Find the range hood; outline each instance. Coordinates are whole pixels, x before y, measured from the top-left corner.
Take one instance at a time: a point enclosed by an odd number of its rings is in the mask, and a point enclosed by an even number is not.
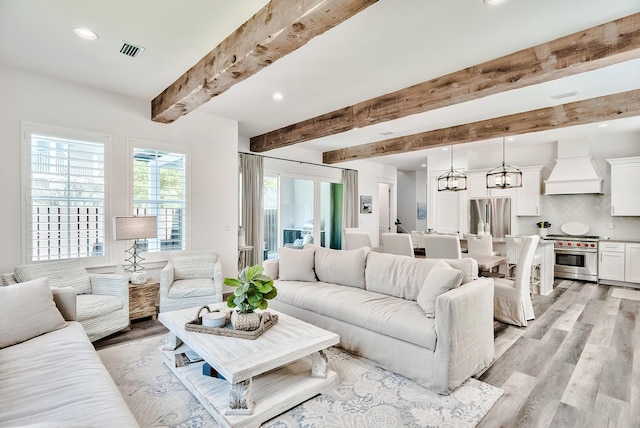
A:
[[[555,165],[549,177],[545,182],[545,195],[578,194],[602,194],[603,183],[603,179],[598,172],[592,157],[588,153],[588,141],[558,141],[558,157]]]

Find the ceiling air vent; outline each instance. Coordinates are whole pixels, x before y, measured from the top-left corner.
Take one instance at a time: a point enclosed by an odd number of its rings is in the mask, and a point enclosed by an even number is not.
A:
[[[144,51],[146,49],[142,47],[134,45],[125,41],[124,40],[120,50],[120,53],[135,58],[139,57]]]

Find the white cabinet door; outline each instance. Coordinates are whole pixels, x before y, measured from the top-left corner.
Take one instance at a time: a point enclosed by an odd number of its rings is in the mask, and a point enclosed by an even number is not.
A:
[[[598,279],[621,281],[625,281],[625,244],[617,242],[601,242],[599,250]]]
[[[536,169],[527,170],[523,169],[522,186],[523,187],[517,188],[517,197],[516,212],[518,216],[542,216],[540,200],[541,202],[541,168],[534,168]]]
[[[435,212],[433,228],[440,233],[457,233],[463,230],[460,223],[460,214],[462,207],[462,192],[440,191],[442,192],[436,192],[435,199]]]
[[[640,216],[640,199],[637,188],[640,181],[640,157],[632,157],[630,158],[606,159],[611,165],[611,216]]]
[[[489,192],[486,186],[486,173],[471,173],[467,174],[467,193],[469,198],[483,198],[489,196]]]
[[[626,243],[625,260],[625,281],[628,282],[640,283],[640,243]]]

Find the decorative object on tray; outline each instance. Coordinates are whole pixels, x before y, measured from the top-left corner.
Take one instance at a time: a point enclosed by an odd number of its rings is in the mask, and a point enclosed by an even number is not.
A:
[[[185,324],[185,330],[193,332],[204,333],[222,336],[240,338],[254,340],[278,322],[278,315],[269,313],[270,312],[255,313],[258,317],[259,322],[257,328],[249,331],[245,330],[240,330],[234,329],[232,325],[228,324],[225,316],[225,324],[219,327],[215,327],[203,325],[203,317],[210,313],[226,313],[222,311],[214,309],[213,311],[207,306],[201,306],[197,313],[195,319]],[[201,312],[206,309],[208,311],[201,317]]]
[[[258,264],[250,267],[245,267],[240,273],[238,279],[234,278],[224,278],[224,284],[236,288],[234,292],[227,300],[227,305],[231,308],[237,308],[231,315],[231,322],[235,330],[251,331],[259,328],[261,324],[261,315],[253,312],[258,309],[265,310],[268,306],[267,300],[275,298],[277,294],[277,290],[271,277],[262,274],[264,268]]]

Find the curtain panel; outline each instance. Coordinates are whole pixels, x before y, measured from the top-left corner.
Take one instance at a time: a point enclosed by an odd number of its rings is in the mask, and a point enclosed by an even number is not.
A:
[[[262,226],[263,204],[263,178],[264,170],[262,157],[250,154],[240,153],[239,158],[242,175],[242,225],[244,229],[246,245],[254,247],[252,251],[245,252],[241,253],[241,257],[244,256],[244,265],[249,266],[262,263],[263,235]]]
[[[342,226],[344,228],[358,228],[359,213],[358,209],[359,205],[358,198],[358,171],[354,170],[342,170],[343,196],[343,203]]]

